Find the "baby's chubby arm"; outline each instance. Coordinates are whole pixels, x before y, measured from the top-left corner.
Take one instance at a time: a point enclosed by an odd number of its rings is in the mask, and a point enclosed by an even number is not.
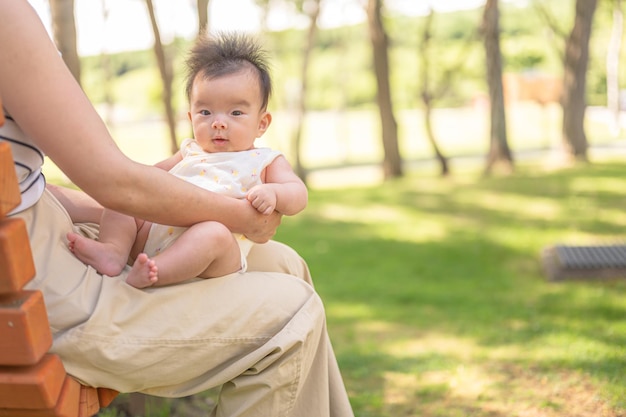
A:
[[[270,214],[275,210],[284,215],[295,215],[301,211],[306,207],[308,200],[308,192],[306,186],[302,181],[295,173],[286,159],[282,156],[278,156],[265,170],[265,182],[250,189],[247,195],[248,201],[261,213],[266,214]]]
[[[168,171],[174,167],[178,162],[182,161],[182,154],[180,150],[175,153],[175,154],[171,156],[166,159],[154,164],[155,167]]]

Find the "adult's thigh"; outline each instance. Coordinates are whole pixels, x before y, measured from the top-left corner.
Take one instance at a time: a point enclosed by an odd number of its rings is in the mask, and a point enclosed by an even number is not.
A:
[[[281,272],[301,278],[312,286],[312,281],[310,271],[306,262],[294,249],[287,245],[276,241],[270,241],[264,244],[257,244],[253,245],[247,258],[248,262],[248,271],[273,272]]]

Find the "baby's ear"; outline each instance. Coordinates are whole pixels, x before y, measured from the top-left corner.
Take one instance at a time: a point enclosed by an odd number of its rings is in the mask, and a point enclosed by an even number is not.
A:
[[[192,120],[191,113],[192,112],[187,112],[187,115],[190,122]]]
[[[272,114],[268,112],[264,112],[260,119],[258,129],[258,137],[262,136],[268,128],[270,126],[272,119]]]

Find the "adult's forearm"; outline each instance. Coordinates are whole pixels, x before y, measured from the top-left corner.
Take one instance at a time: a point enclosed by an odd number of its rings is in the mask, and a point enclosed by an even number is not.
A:
[[[267,218],[258,216],[256,210],[249,210],[249,204],[235,204],[232,209],[222,211],[223,216],[222,222],[228,226],[233,232],[246,234],[254,241],[261,243],[265,242],[272,237],[280,219],[281,218]],[[48,189],[61,203],[65,207],[74,223],[90,222],[99,223],[103,210],[103,206],[85,192],[52,184],[47,184]],[[227,199],[224,203],[232,203],[237,202],[232,199]],[[158,213],[162,215],[164,210],[160,208]],[[252,214],[252,218],[248,218],[248,214]],[[198,189],[193,191],[202,191]],[[169,223],[166,219],[165,223]]]
[[[105,185],[93,190],[95,198],[106,207],[137,217],[163,224],[169,224],[177,226],[187,226],[204,221],[216,221],[222,223],[233,232],[243,234],[255,242],[261,243],[271,239],[280,223],[281,217],[277,212],[270,215],[262,215],[246,200],[240,200],[210,192],[180,179],[160,169],[150,166],[138,164],[128,173],[122,173],[118,170],[108,175],[117,179],[117,186]]]
[[[89,193],[105,207],[136,217],[154,222],[176,226],[187,226],[204,221],[216,221],[236,227],[236,214],[242,211],[242,207],[238,206],[235,201],[206,190],[184,181],[162,170],[157,168],[128,161],[120,168],[108,173],[109,183],[98,186],[87,184],[85,191]]]

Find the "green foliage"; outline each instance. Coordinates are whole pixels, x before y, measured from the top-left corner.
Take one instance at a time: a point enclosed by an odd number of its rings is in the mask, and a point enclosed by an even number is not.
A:
[[[152,50],[145,50],[93,56],[89,56],[81,58],[82,73],[82,85],[89,94],[91,99],[96,102],[104,100],[104,89],[103,81],[107,78],[106,67],[114,80],[122,79],[135,71],[141,71],[147,69],[151,71],[156,68]]]
[[[374,105],[376,92],[368,30],[366,23],[356,25],[319,31],[309,73],[308,105],[313,110],[368,107]],[[433,28],[432,83],[436,85],[443,72],[458,65],[460,58],[464,63],[452,79],[450,91],[435,104],[442,107],[463,105],[486,91],[484,51],[479,32],[482,16],[482,9],[436,14]],[[519,7],[509,2],[501,4],[501,19],[503,62],[504,71],[538,70],[559,76],[562,72],[561,58],[565,40],[552,32],[533,7]],[[420,68],[418,62],[418,47],[424,18],[419,16],[403,16],[388,14],[384,21],[390,40],[390,61],[392,96],[396,109],[416,108],[420,106],[419,93]],[[124,106],[147,105],[146,110],[150,112],[160,110],[160,78],[155,64],[153,52],[149,50],[111,54],[108,58],[115,88],[114,100]],[[293,90],[300,84],[301,64],[301,53],[305,40],[304,30],[289,29],[284,31],[264,33],[264,41],[271,53],[276,91],[273,102],[279,108],[289,108],[293,102]],[[588,80],[589,103],[593,105],[605,103],[605,63],[606,46],[612,21],[611,6],[600,1],[594,26]],[[101,57],[83,57],[83,85],[94,102],[104,101],[104,65]],[[178,39],[168,49],[174,60],[177,108],[187,108],[182,92],[182,63],[189,41]],[[572,23],[573,7],[564,8],[560,1],[542,1],[552,16],[558,17],[559,31],[568,33]],[[469,53],[464,53],[469,38]]]

